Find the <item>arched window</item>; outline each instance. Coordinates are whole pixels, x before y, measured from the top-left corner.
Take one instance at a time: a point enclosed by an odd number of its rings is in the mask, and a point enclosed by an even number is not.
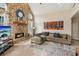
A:
[[[7,4],[5,3],[0,3],[0,23],[1,27],[3,25],[8,25],[9,21],[8,20],[8,14],[6,13],[7,11]]]

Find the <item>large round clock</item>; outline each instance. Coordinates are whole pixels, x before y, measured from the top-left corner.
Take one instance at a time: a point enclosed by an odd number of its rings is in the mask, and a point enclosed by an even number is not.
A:
[[[18,16],[21,17],[23,17],[23,13],[22,12],[18,12]]]
[[[16,12],[16,16],[22,19],[24,16],[25,16],[23,11],[19,9],[17,9]]]

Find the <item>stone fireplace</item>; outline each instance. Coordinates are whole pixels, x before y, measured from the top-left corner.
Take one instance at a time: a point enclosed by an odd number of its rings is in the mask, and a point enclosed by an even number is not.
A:
[[[27,16],[31,11],[31,10],[28,4],[26,3],[8,3],[7,6],[8,6],[9,14],[9,23],[12,27],[12,36],[14,43],[19,41],[27,39],[28,29],[28,20]],[[21,21],[19,20],[17,20],[16,11],[18,9],[19,9],[23,11],[25,15]]]
[[[12,27],[13,29],[13,41],[16,42],[14,41],[19,41],[27,39],[26,35],[28,34],[28,24],[21,23],[19,24],[14,22]],[[19,21],[18,20],[18,22],[19,22]]]

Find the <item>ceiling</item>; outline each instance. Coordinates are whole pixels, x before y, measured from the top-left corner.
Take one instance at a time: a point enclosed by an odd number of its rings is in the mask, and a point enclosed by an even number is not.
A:
[[[74,14],[73,18],[79,18],[79,11],[77,11],[75,15]]]
[[[35,14],[33,15],[41,15],[45,14],[50,13],[61,11],[73,8],[74,7],[74,3],[29,3],[30,8],[31,8],[33,13]]]

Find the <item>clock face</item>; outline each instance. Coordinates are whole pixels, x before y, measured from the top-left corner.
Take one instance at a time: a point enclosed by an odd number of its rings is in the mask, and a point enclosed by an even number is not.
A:
[[[18,16],[21,17],[23,17],[23,13],[22,12],[18,12]]]
[[[19,9],[17,9],[16,12],[16,16],[20,18],[23,18],[25,16],[23,11]]]

